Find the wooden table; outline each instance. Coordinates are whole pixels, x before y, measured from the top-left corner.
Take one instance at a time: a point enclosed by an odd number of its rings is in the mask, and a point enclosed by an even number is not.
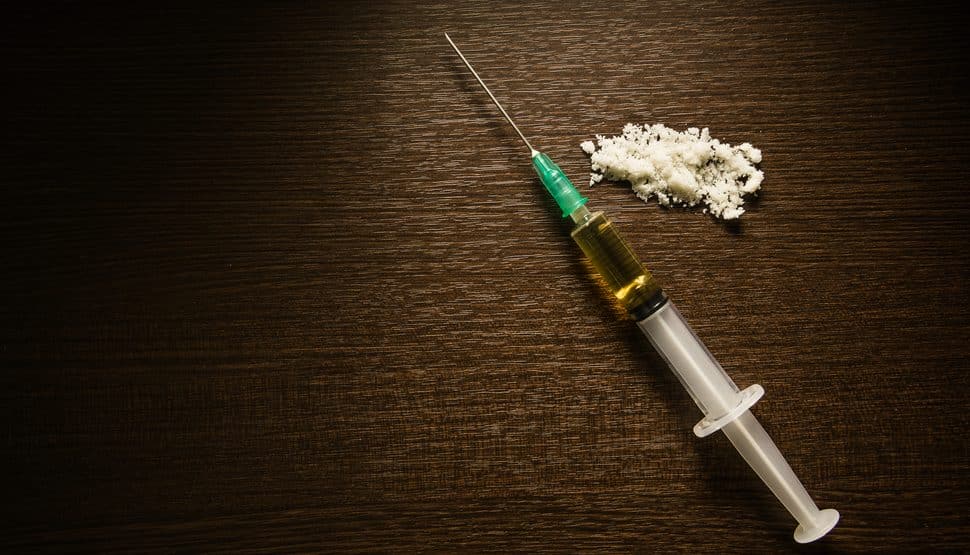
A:
[[[895,4],[535,3],[421,4],[399,2],[263,10],[88,8],[76,5],[8,9],[0,26],[5,75],[0,343],[4,551],[192,551],[839,552],[970,551],[968,446],[970,218],[966,28],[954,9]],[[840,509],[843,521],[828,538],[801,549],[790,538],[796,525],[720,434],[700,441],[689,430],[701,415],[631,322],[607,299],[530,169],[526,152],[446,44],[448,30],[530,137],[581,184],[590,168],[578,142],[634,122],[703,127],[730,144],[749,141],[763,150],[764,190],[737,226],[723,225],[695,211],[645,205],[623,184],[604,184],[584,192],[612,217],[740,387],[765,386],[757,414],[820,505]]]

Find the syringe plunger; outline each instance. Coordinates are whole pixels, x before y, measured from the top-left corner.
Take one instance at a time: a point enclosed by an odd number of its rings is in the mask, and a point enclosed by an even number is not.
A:
[[[757,383],[741,392],[723,369],[693,332],[674,304],[669,300],[648,317],[638,322],[640,328],[686,389],[705,416],[694,428],[695,434],[703,438],[721,429],[746,461],[799,523],[793,537],[800,543],[808,543],[825,535],[838,523],[839,513],[832,508],[820,511],[773,441],[749,409],[765,393]]]

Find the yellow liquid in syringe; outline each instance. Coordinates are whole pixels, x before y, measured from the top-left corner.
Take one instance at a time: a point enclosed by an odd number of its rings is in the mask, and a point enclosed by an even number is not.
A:
[[[584,220],[577,223],[577,227],[572,231],[571,236],[583,251],[603,278],[611,292],[622,302],[626,309],[631,310],[641,305],[660,291],[660,287],[647,269],[643,266],[612,224],[601,211],[587,214]]]

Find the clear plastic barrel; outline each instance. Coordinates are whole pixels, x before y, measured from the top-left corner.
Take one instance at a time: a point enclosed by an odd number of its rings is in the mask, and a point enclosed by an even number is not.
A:
[[[637,323],[657,351],[661,355],[703,413],[709,418],[717,418],[738,406],[742,399],[739,389],[691,329],[671,300],[651,315]]]

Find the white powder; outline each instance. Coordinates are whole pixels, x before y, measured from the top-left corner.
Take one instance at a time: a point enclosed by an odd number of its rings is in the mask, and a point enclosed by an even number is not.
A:
[[[744,195],[757,193],[765,176],[754,166],[762,161],[761,151],[746,142],[735,147],[710,138],[708,129],[689,128],[683,132],[678,132],[661,124],[642,126],[628,123],[623,129],[622,135],[609,138],[597,134],[595,145],[592,140],[581,143],[582,150],[590,155],[591,168],[590,187],[603,179],[630,182],[636,195],[646,202],[654,196],[661,205],[682,204],[690,207],[702,203],[706,205],[704,212],[726,220],[737,219],[743,212]]]

